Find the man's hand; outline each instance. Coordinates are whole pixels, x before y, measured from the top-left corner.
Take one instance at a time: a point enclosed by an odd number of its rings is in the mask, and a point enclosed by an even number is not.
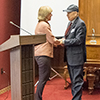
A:
[[[66,39],[62,38],[60,39],[56,39],[55,43],[54,41],[54,46],[57,47],[59,45],[64,46],[64,40]]]

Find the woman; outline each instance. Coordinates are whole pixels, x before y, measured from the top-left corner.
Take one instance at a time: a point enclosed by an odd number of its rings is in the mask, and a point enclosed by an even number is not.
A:
[[[53,47],[54,45],[57,46],[57,44],[61,43],[53,36],[50,26],[51,25],[47,22],[51,20],[52,13],[51,15],[52,9],[48,6],[43,6],[39,8],[38,15],[38,23],[35,30],[35,34],[46,34],[46,42],[42,44],[35,46],[35,58],[39,68],[39,82],[37,86],[36,95],[36,100],[42,100],[42,95],[44,87],[47,81],[49,80],[51,67],[51,58],[53,58]]]

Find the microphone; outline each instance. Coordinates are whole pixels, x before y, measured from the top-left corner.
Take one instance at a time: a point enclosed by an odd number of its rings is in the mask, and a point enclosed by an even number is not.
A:
[[[31,33],[20,27],[16,24],[14,22],[10,21],[10,25],[11,24],[22,30],[27,33],[31,35],[33,35]]]

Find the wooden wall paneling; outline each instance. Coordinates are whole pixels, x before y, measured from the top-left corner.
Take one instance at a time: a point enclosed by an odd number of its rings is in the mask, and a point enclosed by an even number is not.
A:
[[[100,15],[100,5],[99,7],[100,3],[100,0],[95,0],[97,1],[93,0],[86,0],[82,1],[84,0],[79,0],[79,9],[80,17],[85,21],[87,28],[87,38],[88,40],[92,38],[89,36],[91,36],[93,31],[92,30],[93,27],[95,30],[95,36],[97,37],[97,41],[99,36],[100,38],[100,28],[99,30],[100,22],[100,17],[99,19]]]
[[[79,9],[80,17],[85,21],[87,29],[86,42],[87,58],[87,62],[85,62],[84,69],[86,72],[86,78],[88,81],[87,80],[88,84],[89,94],[93,94],[92,93],[97,84],[100,88],[100,74],[99,76],[100,72],[99,69],[100,71],[100,27],[99,29],[100,23],[100,0],[79,0]],[[92,29],[96,30],[95,31],[95,37],[93,38],[93,35],[92,37],[93,31]],[[90,41],[92,40],[92,42],[94,38],[94,40],[98,41],[96,43],[94,42],[91,43]]]
[[[64,47],[60,46],[56,46],[58,47],[54,47],[54,52],[53,50],[54,56],[54,57],[51,62],[51,66],[58,72],[61,74],[63,74],[64,70],[64,66],[66,66],[66,62],[64,62]],[[51,74],[52,76],[52,73]]]
[[[84,19],[85,21],[84,13],[85,15],[84,11],[86,10],[82,10],[85,8],[84,1],[83,0],[79,0],[79,15],[83,21]]]

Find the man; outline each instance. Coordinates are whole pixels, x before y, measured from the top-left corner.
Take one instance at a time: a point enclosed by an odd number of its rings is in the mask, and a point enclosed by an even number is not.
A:
[[[82,86],[84,82],[83,79],[83,65],[86,60],[86,49],[85,45],[86,33],[86,27],[84,21],[79,18],[79,10],[77,6],[73,4],[71,5],[65,10],[62,11],[67,12],[67,16],[70,22],[69,21],[68,27],[65,33],[65,39],[61,40],[61,44],[64,44],[66,51],[65,49],[65,54],[69,73],[72,85],[72,89],[71,87],[73,97],[72,100],[81,100],[82,92]]]

